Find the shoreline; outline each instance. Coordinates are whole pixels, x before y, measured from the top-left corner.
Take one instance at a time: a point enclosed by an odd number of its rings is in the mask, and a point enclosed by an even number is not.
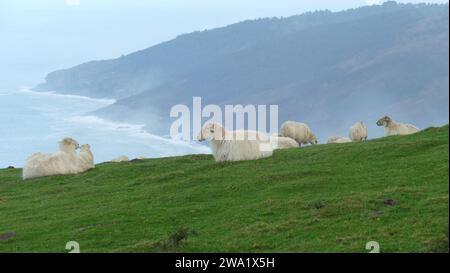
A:
[[[100,102],[105,104],[108,105],[114,104],[117,100],[116,99],[100,98],[94,98],[86,96],[71,94],[62,94],[55,91],[36,91],[32,90],[29,88],[23,87],[16,91],[11,91],[10,93],[6,93],[4,94],[9,94],[17,92],[18,93],[27,93],[35,95],[44,96],[49,96],[65,98],[77,99],[81,99],[91,101]]]
[[[55,151],[52,144],[59,138],[63,136],[71,136],[85,143],[97,145],[99,151],[96,164],[107,162],[116,152],[118,157],[123,154],[132,158],[142,156],[149,158],[159,158],[195,154],[211,154],[209,147],[195,142],[187,142],[168,138],[158,135],[152,134],[145,130],[146,124],[137,124],[108,120],[89,113],[94,109],[98,109],[114,103],[114,99],[101,99],[69,94],[59,94],[52,92],[43,92],[33,91],[26,88],[21,88],[13,91],[0,93],[3,96],[11,96],[13,104],[11,109],[20,109],[17,113],[18,120],[9,122],[7,116],[3,115],[7,127],[14,128],[31,126],[27,131],[20,130],[13,134],[0,137],[0,141],[6,145],[0,152],[4,157],[0,168],[6,168],[11,165],[17,168],[23,167],[29,155],[36,152],[43,152],[50,153]],[[22,112],[30,106],[28,102],[20,102],[15,105],[14,101],[21,101],[20,96],[29,97],[35,104],[36,108],[42,107],[31,115],[39,116],[34,124],[38,124],[42,120],[42,130],[36,131],[30,121],[20,116]],[[41,104],[40,100],[47,101],[47,96],[50,104],[55,103],[55,109],[51,109],[47,114],[45,103]],[[34,148],[27,144],[23,147],[25,137],[29,143],[35,143],[36,147]],[[106,143],[120,146],[112,149],[105,148]],[[11,152],[18,153],[12,157],[8,156]],[[71,105],[72,109],[67,110],[65,105]],[[104,143],[101,139],[109,136]],[[77,110],[77,100],[80,106]],[[61,99],[61,105],[57,104]],[[17,100],[14,96],[19,96]],[[57,98],[53,102],[52,98]],[[45,118],[49,114],[49,119]],[[28,134],[34,132],[32,136]]]

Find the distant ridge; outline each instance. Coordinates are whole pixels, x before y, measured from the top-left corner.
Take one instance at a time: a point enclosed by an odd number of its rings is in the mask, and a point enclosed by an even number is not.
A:
[[[381,130],[372,124],[379,116],[389,114],[398,119],[414,123],[423,128],[432,125],[441,125],[448,122],[449,54],[448,5],[422,4],[398,4],[394,2],[387,2],[379,6],[370,6],[338,12],[322,11],[312,12],[285,18],[270,18],[246,21],[215,29],[184,34],[172,40],[116,59],[90,62],[71,68],[50,73],[43,84],[37,86],[35,90],[56,90],[62,93],[80,94],[95,97],[118,99],[116,103],[95,113],[102,117],[115,120],[146,123],[150,132],[167,134],[170,121],[168,114],[171,106],[181,103],[190,105],[194,96],[201,96],[205,104],[278,104],[280,108],[280,122],[289,119],[306,121],[317,131],[322,139],[332,134],[345,134],[348,127],[356,121],[363,120],[369,125],[369,131],[381,134]]]

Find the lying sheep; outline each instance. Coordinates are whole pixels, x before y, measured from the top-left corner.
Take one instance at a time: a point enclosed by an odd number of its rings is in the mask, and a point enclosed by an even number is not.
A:
[[[25,166],[23,170],[22,176],[24,180],[32,178],[46,176],[64,174],[73,174],[78,172],[79,170],[77,163],[77,155],[76,151],[79,147],[79,145],[74,139],[70,138],[65,138],[59,142],[59,150],[56,154],[51,154],[37,153],[32,155],[28,158]]]
[[[271,136],[270,139],[271,145],[274,150],[279,149],[298,148],[299,146],[299,144],[294,139],[287,137],[275,136]]]
[[[312,131],[307,124],[291,121],[287,121],[282,124],[280,132],[280,136],[287,137],[291,138],[298,142],[299,146],[310,143],[311,144],[318,144],[318,141],[315,135]]]
[[[364,125],[362,121],[354,124],[349,130],[349,138],[353,141],[358,141],[367,140],[368,136],[368,130],[366,126]]]
[[[328,144],[337,143],[348,143],[352,141],[350,138],[339,136],[333,136],[335,137],[330,137],[327,142]]]
[[[124,155],[120,156],[111,160],[111,162],[126,162],[130,161],[128,157]]]
[[[398,123],[393,120],[389,117],[388,116],[384,116],[384,117],[379,119],[376,123],[379,126],[384,126],[385,128],[385,134],[386,136],[397,135],[406,135],[415,133],[419,131],[419,130],[416,126],[409,124]]]
[[[93,168],[95,167],[94,162],[94,157],[90,149],[90,145],[88,144],[85,144],[81,145],[79,154],[78,155],[78,162],[79,172],[83,172]]]
[[[212,154],[217,162],[230,161],[250,160],[254,160],[271,156],[273,152],[270,142],[270,139],[262,133],[253,131],[228,131],[221,125],[217,123],[207,123],[202,128],[198,136],[198,140],[201,141],[210,140],[211,144]]]

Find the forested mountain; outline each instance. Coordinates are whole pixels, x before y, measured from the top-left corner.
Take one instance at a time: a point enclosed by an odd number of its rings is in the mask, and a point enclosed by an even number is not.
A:
[[[37,86],[35,90],[47,90],[98,97],[118,98],[116,103],[95,113],[102,117],[114,120],[146,123],[149,131],[160,134],[168,134],[169,109],[176,104],[192,105],[192,96],[201,96],[204,104],[278,104],[280,122],[290,119],[308,122],[322,139],[333,134],[346,135],[348,127],[357,121],[362,120],[369,124],[369,134],[373,136],[382,134],[382,130],[373,126],[377,117],[388,114],[401,121],[409,122],[424,127],[448,122],[449,68],[449,5],[401,4],[388,2],[380,6],[371,6],[339,12],[320,11],[284,18],[270,18],[241,22],[221,28],[181,35],[175,39],[116,59],[88,62],[75,67],[50,73],[43,84]]]

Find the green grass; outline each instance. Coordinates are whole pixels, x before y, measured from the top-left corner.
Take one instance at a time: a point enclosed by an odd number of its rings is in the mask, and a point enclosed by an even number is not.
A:
[[[421,252],[448,251],[449,190],[448,125],[440,128],[431,128],[414,135],[389,137],[360,143],[321,145],[275,152],[273,157],[256,161],[217,163],[208,154],[145,160],[133,162],[99,164],[95,169],[82,174],[40,178],[23,183],[20,169],[0,169],[0,252],[65,252],[65,243],[74,239],[80,244],[81,252],[345,252],[366,252],[365,243],[374,240],[380,244],[381,252]],[[15,232],[14,238],[1,240],[2,234]],[[384,204],[387,199],[396,200],[394,205]]]

